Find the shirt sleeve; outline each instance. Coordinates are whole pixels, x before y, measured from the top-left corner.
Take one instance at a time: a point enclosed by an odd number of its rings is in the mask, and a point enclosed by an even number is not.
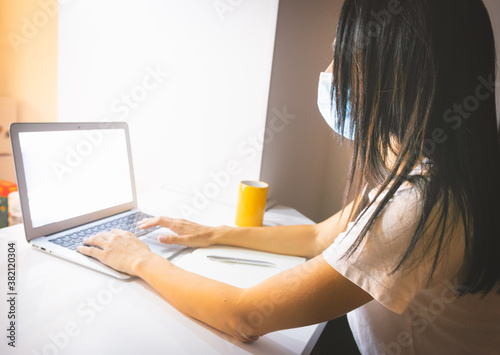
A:
[[[338,272],[368,293],[377,301],[389,309],[399,314],[403,313],[416,294],[422,289],[426,287],[432,264],[432,258],[427,258],[423,261],[412,263],[411,257],[409,261],[410,267],[406,264],[393,273],[401,258],[408,247],[416,227],[421,211],[420,195],[415,188],[406,188],[396,193],[381,213],[376,221],[354,253],[348,257],[345,255],[349,249],[353,245],[375,209],[378,202],[369,207],[356,223],[349,223],[347,230],[338,236],[333,244],[323,252],[323,257]]]

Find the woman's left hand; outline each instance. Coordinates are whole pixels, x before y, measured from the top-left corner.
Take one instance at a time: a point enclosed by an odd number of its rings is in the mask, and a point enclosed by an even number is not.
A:
[[[78,246],[78,251],[82,254],[96,258],[104,264],[109,266],[118,271],[126,273],[134,276],[134,264],[144,258],[149,256],[152,252],[146,244],[137,238],[134,234],[120,230],[115,229],[109,232],[102,232],[91,237],[84,239],[83,243],[91,246]]]

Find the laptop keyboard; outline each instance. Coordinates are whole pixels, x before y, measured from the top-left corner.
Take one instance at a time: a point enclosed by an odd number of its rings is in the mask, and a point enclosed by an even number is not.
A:
[[[135,213],[113,220],[76,232],[61,236],[53,239],[49,239],[50,242],[75,251],[78,245],[83,245],[83,239],[104,231],[110,231],[113,229],[119,229],[133,233],[138,237],[149,233],[161,227],[157,226],[144,230],[140,229],[137,225],[138,222],[146,218],[153,217],[142,212],[135,212]]]

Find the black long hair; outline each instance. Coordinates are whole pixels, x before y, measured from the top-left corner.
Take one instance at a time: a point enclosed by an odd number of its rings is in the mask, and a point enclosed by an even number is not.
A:
[[[351,170],[346,195],[360,195],[365,185],[380,186],[379,193],[388,190],[354,244],[344,257],[349,257],[357,248],[400,186],[406,181],[419,188],[422,196],[422,213],[407,249],[393,272],[404,266],[419,251],[424,251],[418,257],[423,259],[425,253],[434,252],[430,280],[444,250],[449,243],[449,226],[461,223],[465,232],[465,262],[463,279],[459,294],[490,293],[493,289],[500,293],[500,148],[498,139],[495,97],[496,59],[493,31],[488,13],[482,0],[345,0],[338,23],[334,52],[332,95],[335,99],[340,128],[355,131]],[[426,158],[426,176],[409,174],[422,159]],[[385,160],[390,151],[397,156],[394,165],[387,168]],[[354,214],[359,216],[371,203],[366,200]],[[422,237],[431,224],[435,226],[429,239]],[[350,109],[352,125],[346,126],[346,115]]]

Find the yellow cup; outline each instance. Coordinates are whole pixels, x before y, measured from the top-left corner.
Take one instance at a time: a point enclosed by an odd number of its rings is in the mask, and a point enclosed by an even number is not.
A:
[[[267,183],[259,181],[241,181],[240,183],[237,207],[235,224],[240,227],[262,226],[267,198],[268,189],[269,185]]]

